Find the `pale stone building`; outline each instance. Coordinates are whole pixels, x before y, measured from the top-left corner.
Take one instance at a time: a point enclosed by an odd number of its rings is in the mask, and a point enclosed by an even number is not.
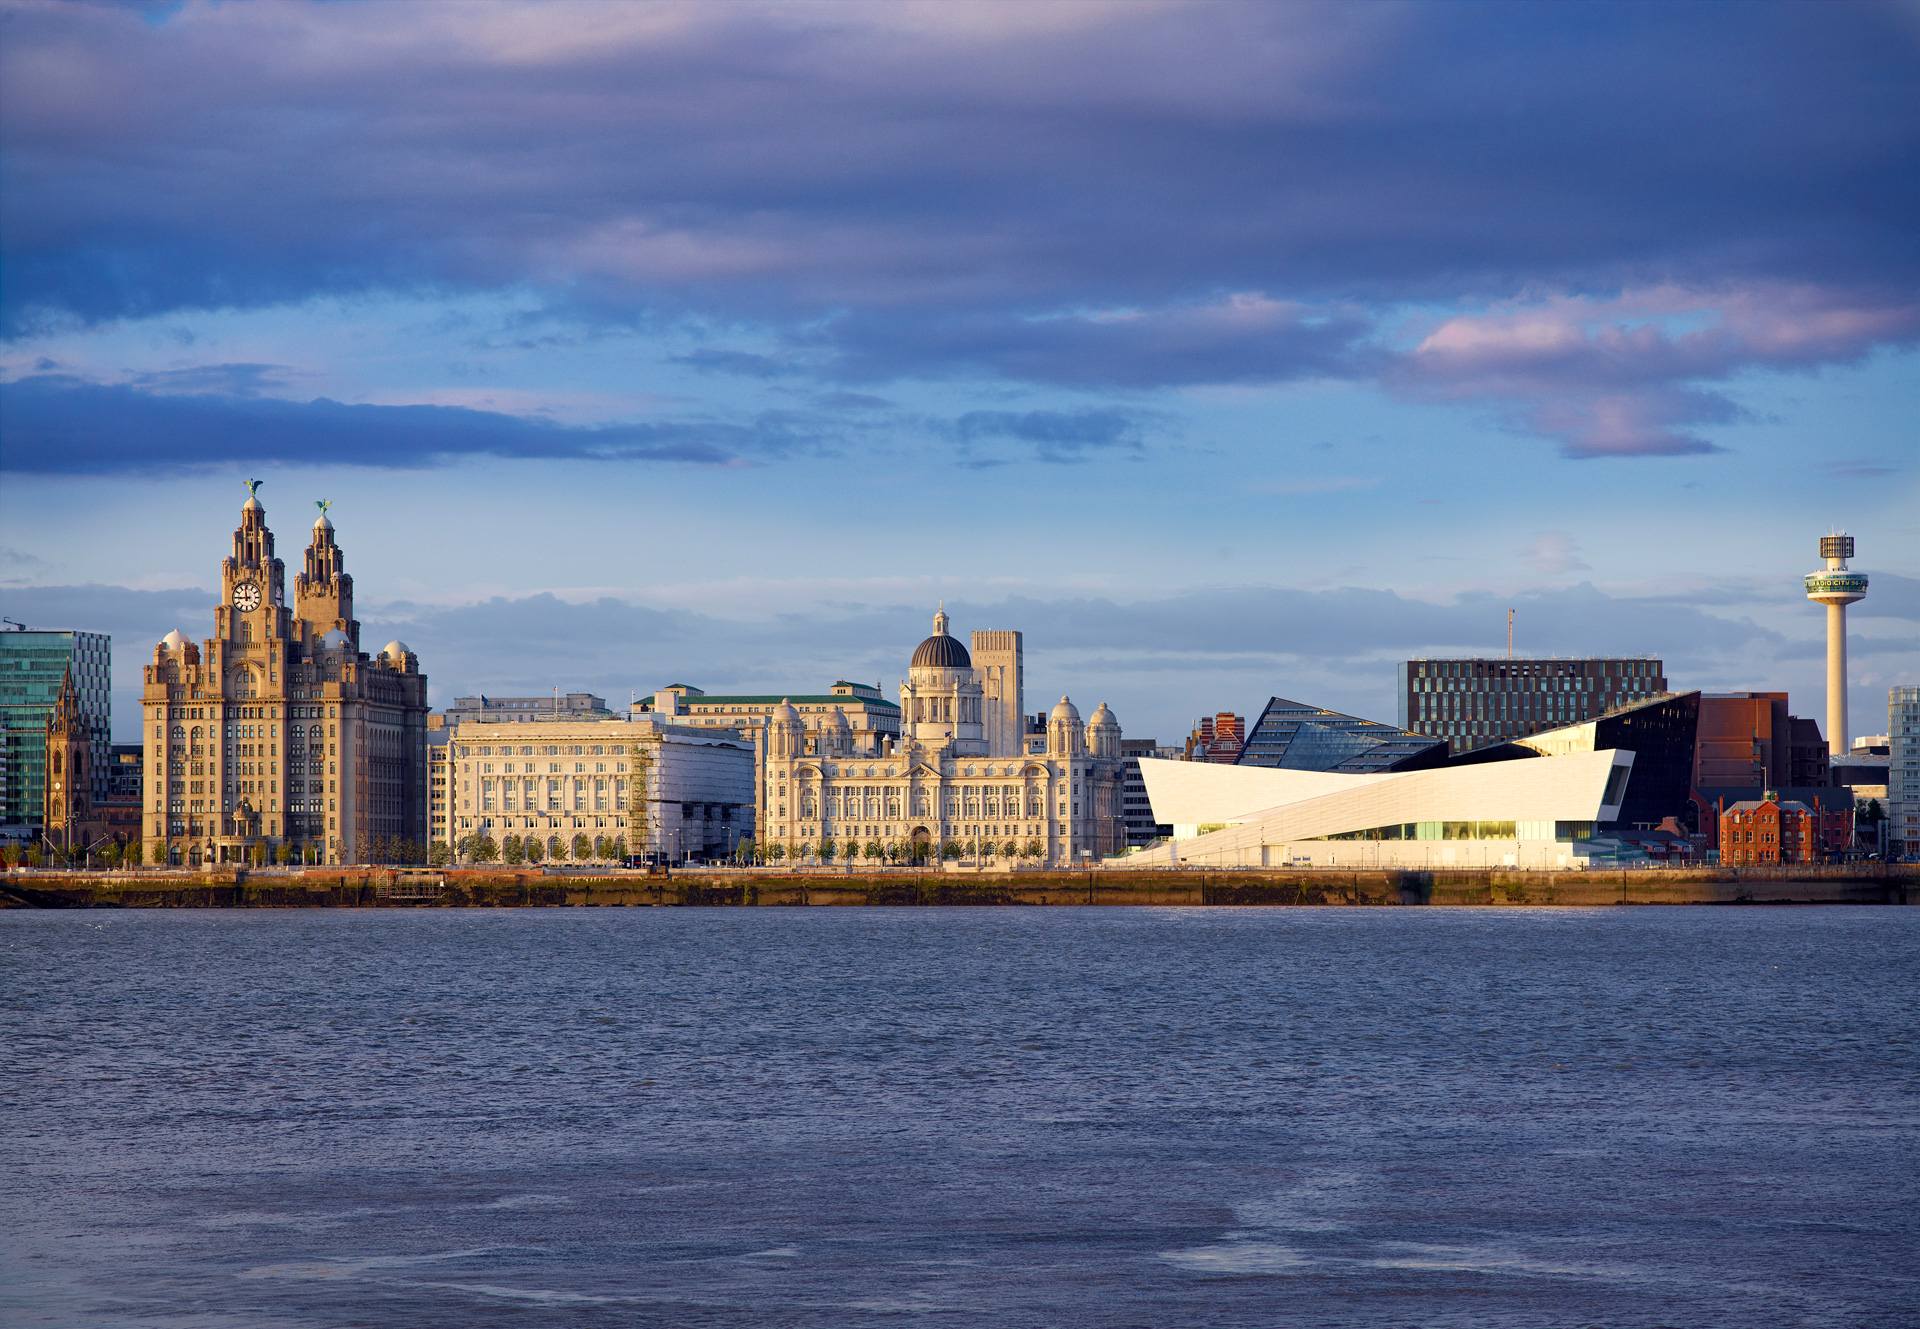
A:
[[[802,857],[817,855],[823,841],[879,844],[898,857],[938,856],[946,844],[991,846],[996,858],[1012,843],[1024,857],[1058,866],[1117,853],[1124,844],[1120,725],[1103,702],[1086,723],[1064,695],[1048,716],[1044,743],[1024,752],[1021,639],[1018,632],[975,633],[982,666],[951,633],[943,608],[934,617],[933,632],[914,652],[900,695],[900,738],[862,751],[842,713],[829,709],[814,728],[789,701],[771,708],[758,744],[763,757],[761,811],[762,843]]]
[[[287,851],[299,858],[338,862],[424,851],[426,835],[426,680],[412,651],[396,640],[372,658],[360,651],[352,588],[325,504],[313,526],[291,609],[285,602],[284,569],[253,484],[224,563],[213,636],[196,646],[175,629],[160,642],[144,672],[143,718],[146,753],[143,834],[150,860],[157,852],[176,863],[237,862]]]
[[[433,838],[470,860],[477,840],[491,839],[498,848],[510,836],[536,841],[543,860],[602,860],[622,854],[661,854],[672,860],[725,857],[754,833],[754,760],[752,743],[732,732],[711,732],[667,723],[657,717],[639,716],[627,720],[468,722],[444,731],[436,777],[444,782]]]

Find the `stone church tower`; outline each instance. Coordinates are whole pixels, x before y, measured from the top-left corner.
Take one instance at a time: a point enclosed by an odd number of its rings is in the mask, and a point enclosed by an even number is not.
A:
[[[95,821],[91,801],[94,757],[89,723],[81,709],[70,667],[66,672],[47,726],[44,825],[47,838],[64,849],[84,848]]]

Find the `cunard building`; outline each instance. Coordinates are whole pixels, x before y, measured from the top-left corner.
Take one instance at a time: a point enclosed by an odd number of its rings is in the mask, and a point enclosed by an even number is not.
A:
[[[287,856],[306,861],[362,861],[420,851],[427,838],[425,760],[426,680],[413,653],[400,641],[389,642],[376,657],[361,652],[352,585],[323,502],[288,608],[283,566],[252,482],[222,575],[213,636],[196,645],[174,629],[157,645],[146,671],[143,701],[147,765],[143,830],[150,862],[158,849],[173,863],[241,862]]]

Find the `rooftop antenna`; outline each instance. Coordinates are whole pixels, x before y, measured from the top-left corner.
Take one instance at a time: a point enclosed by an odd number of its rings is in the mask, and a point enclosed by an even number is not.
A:
[[[1507,658],[1510,662],[1513,658],[1513,632],[1515,611],[1510,607],[1507,612]]]

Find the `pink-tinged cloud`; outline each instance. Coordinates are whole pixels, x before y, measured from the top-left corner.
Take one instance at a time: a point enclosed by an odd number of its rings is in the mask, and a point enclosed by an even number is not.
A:
[[[1745,412],[1721,384],[1749,370],[1806,370],[1858,361],[1878,347],[1920,342],[1920,301],[1795,283],[1700,291],[1671,285],[1632,289],[1607,299],[1568,295],[1509,303],[1485,313],[1449,318],[1425,336],[1388,374],[1388,382],[1402,394],[1422,400],[1485,403],[1502,410],[1514,426],[1559,440],[1564,454],[1577,458],[1697,454],[1718,449],[1696,429],[1740,420]]]

